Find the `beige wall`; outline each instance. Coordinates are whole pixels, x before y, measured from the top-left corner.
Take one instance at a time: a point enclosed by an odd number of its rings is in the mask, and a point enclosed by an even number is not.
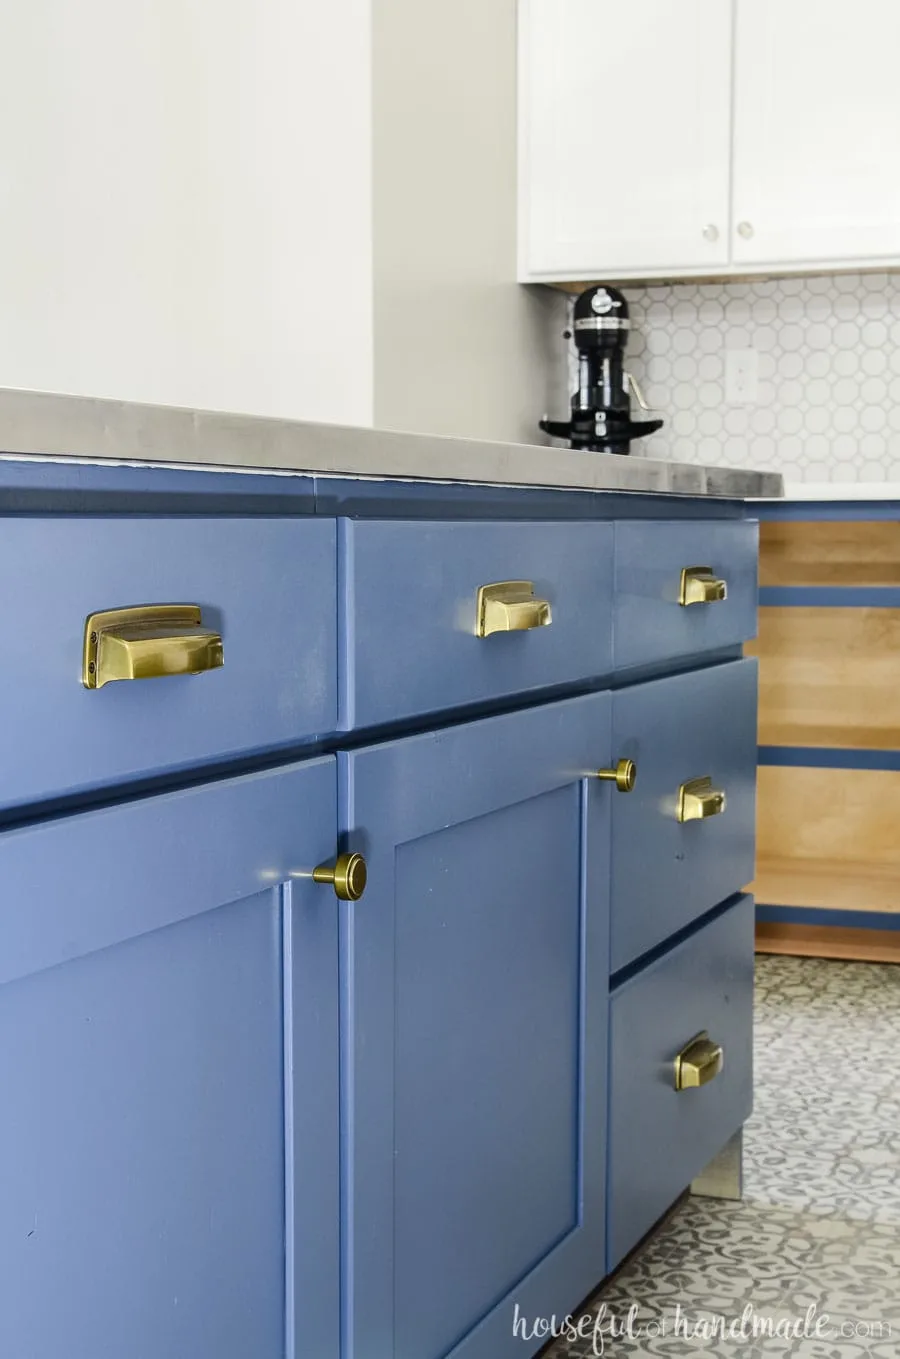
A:
[[[536,422],[547,409],[565,412],[564,303],[562,296],[541,288],[522,288],[516,281],[516,0],[373,0],[375,425],[382,427],[533,442],[542,440]]]

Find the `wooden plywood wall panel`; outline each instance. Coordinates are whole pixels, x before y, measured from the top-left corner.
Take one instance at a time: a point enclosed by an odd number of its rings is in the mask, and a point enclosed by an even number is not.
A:
[[[810,926],[764,922],[756,925],[756,952],[865,961],[900,963],[900,931],[886,930],[871,930],[823,926]]]
[[[759,776],[757,877],[752,889],[764,904],[819,907],[860,911],[900,911],[900,771],[862,771],[814,768],[760,767]]]
[[[760,657],[760,744],[873,749],[900,749],[900,610],[880,608],[791,608],[765,607],[759,612],[759,638],[746,646],[746,654]]]
[[[760,857],[779,857],[839,860],[867,863],[878,860],[900,864],[900,771],[862,771],[818,768],[762,767],[759,771],[758,839]]]
[[[760,524],[760,585],[766,586],[900,586],[900,522],[838,521],[804,522],[771,521]]]
[[[823,909],[838,911],[900,913],[900,865],[880,863],[872,865],[836,860],[770,859],[759,858],[756,879],[748,888],[762,905]]]

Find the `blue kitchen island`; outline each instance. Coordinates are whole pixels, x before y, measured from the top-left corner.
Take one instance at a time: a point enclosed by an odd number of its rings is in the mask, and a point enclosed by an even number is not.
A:
[[[733,1148],[752,1101],[753,873],[757,663],[741,656],[757,625],[757,531],[742,498],[777,493],[776,478],[570,453],[502,446],[244,421],[238,453],[221,417],[7,393],[0,403],[0,559],[7,588],[2,649],[6,720],[0,779],[0,1253],[0,1354],[42,1359],[506,1359],[533,1352],[513,1324],[572,1312],[728,1143]],[[240,472],[163,464],[239,463]]]

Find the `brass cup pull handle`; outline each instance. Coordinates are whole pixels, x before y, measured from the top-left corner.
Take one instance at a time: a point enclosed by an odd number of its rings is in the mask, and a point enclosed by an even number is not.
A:
[[[722,1072],[724,1065],[724,1050],[722,1046],[710,1040],[708,1032],[702,1031],[693,1038],[674,1059],[674,1083],[676,1091],[702,1087],[712,1081]]]
[[[313,879],[316,883],[332,885],[337,898],[346,901],[357,901],[363,896],[367,883],[367,867],[365,859],[360,853],[340,855],[334,865],[320,865],[313,871]]]
[[[724,813],[727,806],[727,797],[725,791],[713,787],[711,776],[705,776],[684,783],[679,787],[677,820],[682,823],[690,821],[707,819]]]
[[[715,576],[711,566],[692,566],[682,569],[679,596],[679,605],[686,606],[697,604],[707,604],[727,600],[727,581]]]
[[[552,611],[548,601],[535,597],[533,583],[528,581],[507,581],[480,586],[477,595],[476,618],[476,635],[482,638],[498,632],[523,631],[549,626],[552,621]]]
[[[596,773],[596,777],[601,780],[614,781],[618,792],[629,793],[634,789],[637,775],[636,763],[629,759],[620,759],[614,768],[599,769]]]
[[[195,675],[221,667],[224,663],[222,636],[216,632],[201,627],[201,608],[196,605],[151,605],[93,613],[85,620],[82,682],[87,689],[99,689],[111,681],[139,680],[178,675]]]

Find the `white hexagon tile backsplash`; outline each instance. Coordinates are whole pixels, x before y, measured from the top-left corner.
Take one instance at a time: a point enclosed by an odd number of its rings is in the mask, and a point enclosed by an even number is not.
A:
[[[667,421],[662,431],[641,442],[640,451],[651,457],[778,470],[791,482],[878,483],[900,481],[900,276],[879,273],[626,288],[633,321],[627,363],[642,385],[647,403]],[[758,354],[758,394],[754,404],[729,404],[726,389],[726,350],[753,350]]]

